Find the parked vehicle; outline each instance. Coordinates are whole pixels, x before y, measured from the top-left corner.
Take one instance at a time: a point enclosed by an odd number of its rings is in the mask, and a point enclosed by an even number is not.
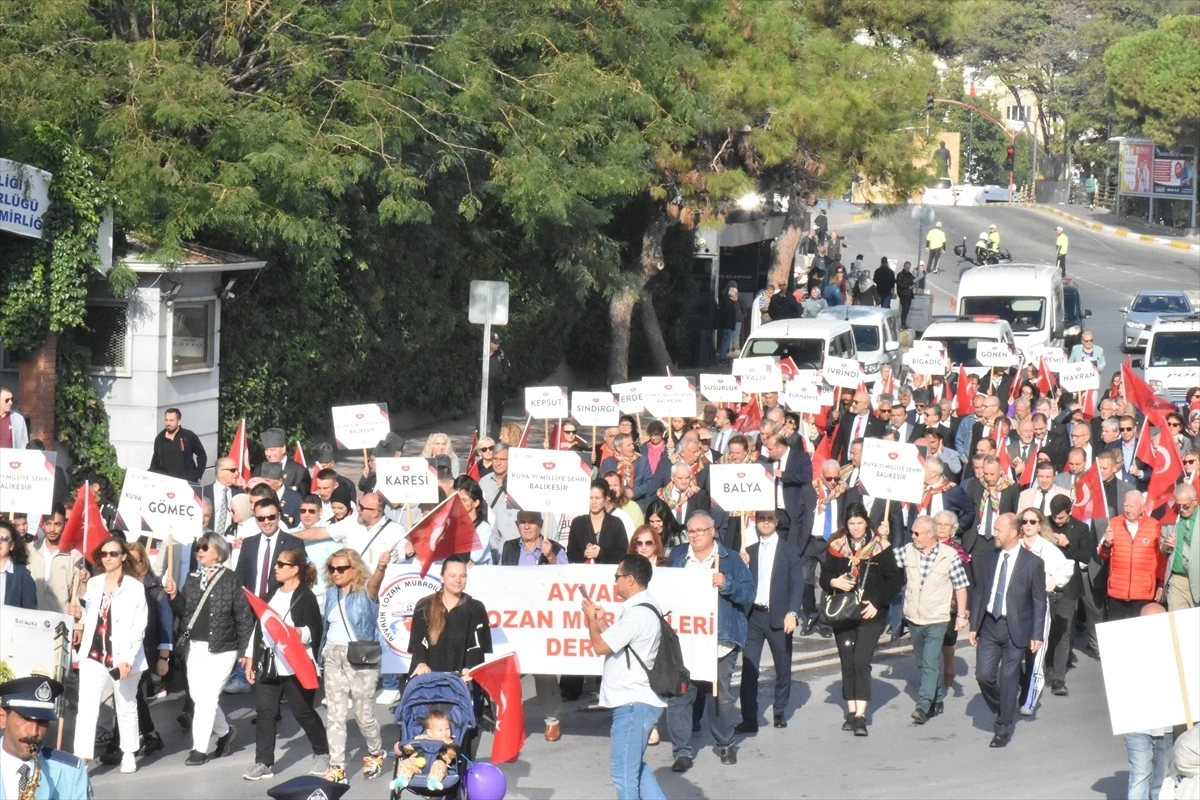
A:
[[[863,368],[866,384],[873,385],[883,365],[887,364],[898,372],[900,364],[900,314],[898,308],[885,308],[874,306],[840,306],[820,311],[817,319],[835,319],[849,322],[852,328],[857,350],[857,357]]]
[[[939,341],[945,346],[951,368],[955,369],[961,364],[969,374],[982,375],[990,369],[980,364],[976,356],[979,344],[1002,342],[1006,344],[1020,357],[1013,333],[1007,321],[994,316],[959,316],[955,317],[935,317],[920,339]]]
[[[1178,404],[1184,404],[1188,389],[1200,385],[1200,312],[1186,315],[1160,315],[1148,333],[1145,356],[1141,361],[1145,379],[1156,393]]]
[[[1012,264],[980,267],[969,270],[962,276],[958,291],[958,314],[964,317],[992,316],[1007,321],[1019,350],[1027,354],[1039,346],[1064,346],[1065,306],[1061,273],[1057,268],[1048,265]]]
[[[745,357],[758,356],[790,357],[799,369],[822,369],[826,355],[850,359],[858,359],[854,333],[850,323],[844,320],[817,317],[808,319],[790,319],[774,321],[763,325],[753,332],[743,347],[741,355]]]
[[[1125,317],[1121,349],[1124,354],[1144,350],[1149,337],[1149,331],[1159,316],[1164,314],[1181,315],[1192,314],[1196,309],[1186,291],[1175,290],[1143,290],[1136,293],[1128,305],[1120,308]]]

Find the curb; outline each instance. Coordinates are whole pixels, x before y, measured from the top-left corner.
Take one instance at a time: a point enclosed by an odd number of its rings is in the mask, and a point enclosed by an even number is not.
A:
[[[1200,245],[1188,243],[1175,239],[1135,233],[1127,229],[1100,224],[1065,212],[1055,207],[1041,204],[1012,205],[1044,212],[1056,215],[1087,229],[1119,237],[1190,252],[1200,253]]]
[[[859,213],[851,216],[850,224],[865,222],[870,221],[872,218],[870,214],[864,213]]]

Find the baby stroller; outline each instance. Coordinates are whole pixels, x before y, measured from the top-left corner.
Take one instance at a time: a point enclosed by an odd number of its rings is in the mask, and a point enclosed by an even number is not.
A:
[[[431,762],[443,743],[433,740],[415,740],[423,731],[423,721],[430,711],[438,710],[446,713],[450,720],[452,737],[458,748],[458,758],[446,777],[440,790],[434,790],[427,787],[427,774],[416,775],[405,789],[392,790],[390,800],[398,800],[406,790],[423,797],[466,798],[466,792],[462,782],[469,764],[466,754],[477,732],[472,695],[465,681],[458,674],[443,672],[431,672],[409,678],[395,713],[395,720],[399,729],[401,743],[415,742],[425,750],[426,761]],[[393,774],[394,779],[400,766],[397,759]]]

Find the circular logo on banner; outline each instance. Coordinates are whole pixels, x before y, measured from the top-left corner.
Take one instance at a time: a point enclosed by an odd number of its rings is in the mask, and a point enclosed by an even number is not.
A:
[[[427,575],[423,578],[417,573],[407,573],[399,576],[381,590],[379,597],[379,608],[377,624],[388,647],[396,654],[406,659],[410,656],[409,637],[415,605],[423,598],[439,590],[442,584],[439,578],[431,574]]]

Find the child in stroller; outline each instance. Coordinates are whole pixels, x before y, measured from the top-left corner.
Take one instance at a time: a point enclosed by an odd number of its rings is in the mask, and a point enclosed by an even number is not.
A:
[[[401,733],[395,748],[397,759],[391,796],[395,800],[407,789],[418,795],[429,797],[458,797],[462,778],[468,765],[466,754],[476,733],[476,721],[471,693],[463,678],[451,673],[432,672],[410,678],[396,711],[396,721]]]

